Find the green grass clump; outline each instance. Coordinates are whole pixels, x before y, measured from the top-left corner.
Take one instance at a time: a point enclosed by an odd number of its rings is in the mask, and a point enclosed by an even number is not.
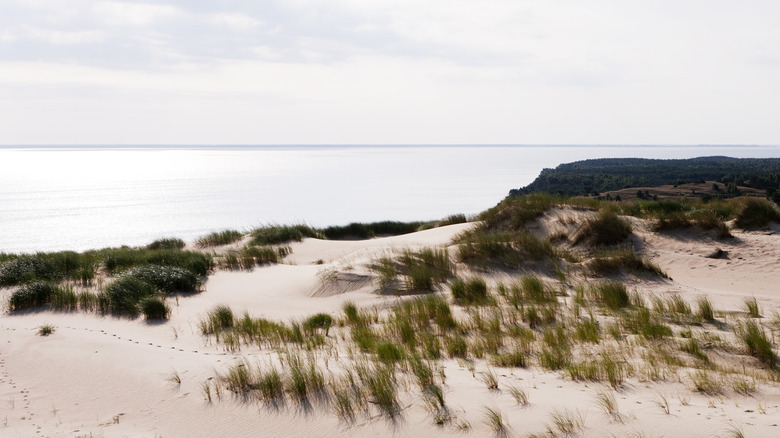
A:
[[[399,414],[401,406],[398,396],[397,383],[396,376],[391,367],[387,366],[373,366],[364,377],[364,379],[372,403],[376,405],[382,413],[390,418],[394,418]]]
[[[91,280],[94,276],[94,271],[96,264],[93,259],[71,251],[52,253],[37,253],[33,255],[24,255],[11,257],[0,265],[0,287],[18,285],[35,281],[45,281],[58,282],[64,279],[83,280]]]
[[[152,264],[154,265],[179,267],[188,270],[197,276],[206,276],[209,270],[213,268],[213,261],[211,255],[197,252],[165,249],[153,250],[122,247],[95,251],[93,255],[101,260],[106,270],[110,274],[121,272],[137,266]]]
[[[565,198],[544,193],[535,193],[517,197],[507,197],[496,206],[480,214],[477,219],[483,222],[483,227],[488,230],[513,231],[519,230],[525,227],[527,223],[536,219],[542,215],[548,210],[557,204],[562,202]]]
[[[200,321],[201,332],[205,335],[212,334],[217,334],[222,331],[233,327],[235,320],[232,310],[227,305],[217,305],[208,313],[205,319]]]
[[[78,305],[78,296],[70,284],[57,288],[51,296],[50,304],[53,310],[68,311],[77,309]]]
[[[146,246],[146,249],[155,250],[165,249],[166,250],[179,250],[184,249],[185,243],[182,239],[176,238],[165,238],[161,239],[158,239]]]
[[[763,364],[770,368],[774,368],[777,362],[777,357],[774,351],[771,343],[766,333],[763,329],[756,321],[751,319],[742,322],[734,327],[735,333],[743,342],[747,348],[749,353],[755,357]]]
[[[587,267],[590,274],[595,275],[608,275],[618,273],[625,271],[636,274],[647,273],[664,277],[668,277],[657,265],[644,259],[629,245],[625,245],[615,248],[595,251],[595,257],[588,262]]]
[[[736,217],[735,225],[739,228],[744,229],[753,229],[768,227],[769,221],[773,222],[780,223],[780,211],[777,206],[766,200],[762,199],[750,198],[745,201],[743,206]]]
[[[141,312],[147,320],[158,319],[166,319],[170,313],[170,309],[162,299],[157,297],[146,297],[140,300],[139,305]]]
[[[522,351],[516,350],[497,354],[492,357],[491,362],[494,366],[509,368],[514,367],[518,367],[523,368],[527,366],[527,362],[526,355]]]
[[[703,352],[702,352],[697,340],[695,339],[688,339],[688,340],[680,344],[680,350],[685,352],[700,360],[704,362],[709,362],[708,356]]]
[[[135,315],[138,311],[138,305],[141,299],[154,294],[156,290],[154,286],[140,279],[130,276],[122,276],[106,287],[106,295],[109,301],[109,305],[114,312]]]
[[[59,287],[54,283],[43,281],[38,281],[31,283],[25,284],[12,293],[9,302],[10,310],[17,311],[42,306],[49,303],[52,297],[59,291]]]
[[[470,277],[465,280],[458,278],[454,279],[450,286],[454,301],[458,304],[462,305],[485,304],[489,302],[490,298],[485,280],[480,277]]]
[[[644,307],[640,307],[634,311],[628,312],[621,316],[623,327],[631,333],[639,334],[647,338],[656,339],[671,336],[673,333],[670,327],[666,326],[658,319],[657,315],[651,313],[649,309]]]
[[[596,344],[599,342],[600,336],[600,329],[598,321],[591,317],[591,318],[580,321],[576,325],[574,333],[574,338],[581,342],[588,342]]]
[[[755,297],[754,297],[744,299],[744,307],[748,314],[752,318],[761,318],[759,306]]]
[[[38,335],[43,336],[47,336],[51,334],[55,331],[55,327],[53,325],[49,324],[45,324],[41,326],[40,326],[38,331]]]
[[[715,320],[714,315],[712,304],[708,297],[702,296],[697,299],[697,307],[698,305],[697,315],[702,321],[711,322]]]
[[[295,241],[298,242],[306,237],[317,238],[323,238],[322,233],[316,229],[307,225],[301,224],[297,225],[271,225],[255,229],[250,233],[251,237],[251,245],[271,245],[282,244]]]
[[[468,345],[464,337],[456,334],[455,335],[449,336],[445,338],[444,343],[445,350],[450,358],[466,358],[468,353]]]
[[[195,243],[197,247],[202,248],[221,246],[230,244],[240,240],[243,236],[242,232],[235,230],[225,230],[221,231],[215,231],[197,239]]]
[[[429,292],[434,290],[435,286],[441,283],[454,274],[454,266],[450,260],[448,251],[446,249],[424,248],[417,251],[408,250],[403,252],[400,258],[400,262],[402,266],[400,270],[401,274],[405,276],[407,291]]]
[[[386,364],[393,364],[402,361],[404,358],[404,354],[403,350],[399,346],[392,342],[383,342],[378,344],[376,348],[378,360]]]
[[[325,238],[334,240],[343,239],[367,239],[379,236],[392,236],[406,234],[418,231],[423,228],[431,228],[436,223],[417,222],[381,221],[383,222],[363,223],[351,223],[345,226],[331,226],[326,228],[321,231]]]
[[[185,269],[173,266],[146,265],[133,268],[123,275],[133,277],[146,282],[152,285],[161,291],[168,293],[179,292],[192,292],[197,290],[200,285],[200,281],[196,275]]]
[[[466,233],[457,238],[458,248],[458,259],[465,263],[486,268],[493,267],[515,269],[530,261],[546,261],[556,257],[556,251],[548,239],[542,239],[531,233],[523,230],[519,231],[487,231],[483,229],[477,229]]]
[[[614,245],[624,241],[632,234],[632,228],[630,224],[613,212],[608,210],[603,210],[594,218],[590,219],[584,224],[575,237],[575,243],[587,242],[595,246]]]
[[[306,319],[303,323],[303,328],[307,333],[311,334],[318,330],[322,330],[325,336],[328,336],[329,330],[333,323],[333,318],[329,314],[323,313],[318,313],[313,315]]]
[[[556,292],[553,288],[546,284],[538,277],[534,275],[525,275],[520,279],[519,290],[523,300],[530,301],[538,304],[547,303],[553,303],[557,302],[557,296]],[[514,296],[516,286],[511,287]]]
[[[595,291],[595,295],[600,302],[611,310],[616,310],[630,306],[630,299],[624,284],[617,282],[605,282],[596,286]]]
[[[571,347],[569,342],[568,335],[562,327],[558,327],[550,328],[544,331],[543,336],[543,347],[538,358],[540,365],[544,368],[551,370],[556,370],[564,368],[571,362]]]

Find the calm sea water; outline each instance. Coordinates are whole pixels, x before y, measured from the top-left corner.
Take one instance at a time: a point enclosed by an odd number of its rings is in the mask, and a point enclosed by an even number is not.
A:
[[[740,157],[780,157],[780,147],[730,146],[620,147],[590,146],[348,146],[215,147],[70,148],[0,148],[0,252],[22,252],[87,249],[123,245],[144,245],[159,237],[178,237],[190,241],[211,231],[232,228],[244,230],[263,224],[304,222],[318,227],[359,221],[439,219],[454,213],[475,214],[496,204],[513,188],[525,187],[543,168],[577,160],[607,157],[678,158],[717,155]]]

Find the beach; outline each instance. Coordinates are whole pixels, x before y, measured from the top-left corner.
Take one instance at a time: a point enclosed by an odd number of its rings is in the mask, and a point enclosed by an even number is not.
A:
[[[315,313],[326,313],[339,321],[346,301],[383,318],[400,302],[414,297],[377,294],[377,279],[368,266],[387,255],[433,247],[455,249],[452,238],[476,225],[466,222],[404,235],[366,240],[330,241],[308,238],[290,245],[291,252],[282,263],[256,267],[250,271],[218,271],[209,277],[201,293],[166,299],[172,310],[169,319],[161,322],[91,313],[38,310],[5,314],[0,319],[0,431],[7,437],[49,436],[56,437],[115,436],[181,437],[190,436],[488,436],[542,436],[733,436],[738,430],[751,437],[777,436],[780,407],[780,387],[766,378],[747,378],[756,388],[740,393],[731,388],[732,374],[711,372],[721,389],[710,393],[694,389],[685,366],[656,379],[635,370],[613,389],[607,381],[573,380],[565,370],[549,371],[533,363],[525,367],[500,367],[485,359],[456,360],[445,355],[437,362],[449,420],[436,425],[425,397],[410,381],[399,386],[397,414],[386,416],[369,404],[365,413],[347,421],[335,414],[332,396],[300,402],[290,396],[274,404],[254,397],[244,398],[223,387],[218,396],[216,382],[236,365],[263,368],[279,360],[283,350],[239,342],[237,347],[203,334],[198,325],[215,305],[228,305],[235,313],[275,321],[302,320]],[[700,296],[708,296],[721,322],[743,311],[744,300],[754,296],[767,322],[780,303],[775,291],[780,279],[777,227],[763,231],[735,231],[735,238],[725,243],[691,231],[674,234],[653,233],[646,223],[634,223],[634,241],[643,245],[643,253],[671,277],[663,280],[635,278],[625,281],[629,289],[644,296],[670,297],[675,293],[691,304]],[[301,352],[314,355],[326,381],[334,381],[360,355],[349,341],[345,324],[336,322],[326,337],[328,348]],[[734,334],[705,323],[693,329],[731,339]],[[617,405],[609,413],[598,400],[611,393]],[[496,430],[486,411],[499,412],[503,427]],[[716,247],[726,250],[727,258],[713,259],[705,257]],[[52,335],[38,336],[39,328],[45,324],[55,327]],[[528,404],[519,402],[511,388],[522,388]],[[484,381],[490,374],[496,378],[498,389],[488,389]],[[487,276],[490,285],[508,279],[496,273]],[[453,305],[455,318],[467,319],[466,311]],[[573,295],[574,279],[561,287]],[[449,300],[447,287],[438,293]]]

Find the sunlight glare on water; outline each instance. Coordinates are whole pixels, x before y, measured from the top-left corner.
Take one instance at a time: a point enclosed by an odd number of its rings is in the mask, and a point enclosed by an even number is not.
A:
[[[142,245],[161,237],[177,237],[190,241],[208,232],[228,228],[243,230],[269,223],[308,223],[315,226],[338,225],[356,221],[405,220],[434,220],[456,213],[475,214],[495,205],[513,188],[519,188],[531,182],[543,168],[581,159],[608,157],[686,158],[711,155],[747,157],[778,157],[778,147],[679,147],[525,146],[513,147],[479,146],[398,147],[386,146],[329,146],[281,147],[139,148],[88,148],[0,149],[0,252],[30,252],[42,250],[78,250],[123,245]]]

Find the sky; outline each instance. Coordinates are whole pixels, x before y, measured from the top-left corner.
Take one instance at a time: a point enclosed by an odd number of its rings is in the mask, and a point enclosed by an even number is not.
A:
[[[763,144],[780,145],[780,2],[773,0],[657,0],[653,1],[599,0],[369,0],[194,0],[172,1],[0,0],[0,145],[78,144]]]

